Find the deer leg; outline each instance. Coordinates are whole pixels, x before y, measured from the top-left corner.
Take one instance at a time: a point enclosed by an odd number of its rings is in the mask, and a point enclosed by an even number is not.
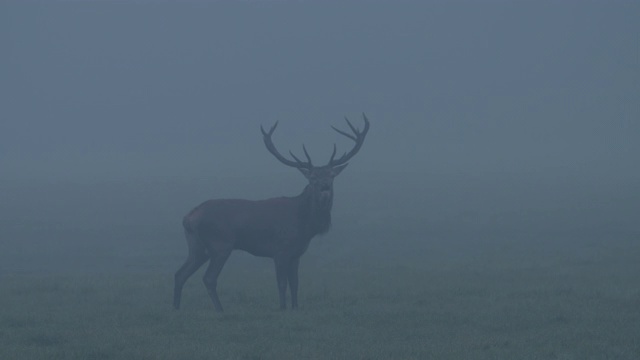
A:
[[[288,270],[288,281],[291,293],[291,301],[292,309],[298,308],[298,276],[299,258],[295,258],[291,260],[291,262]]]
[[[211,258],[210,262],[203,279],[203,281],[215,308],[216,312],[224,312],[218,296],[217,289],[217,280],[220,273],[231,252],[232,249],[219,250],[214,252],[210,248]]]
[[[189,277],[201,267],[208,258],[204,247],[201,242],[192,235],[186,232],[186,236],[189,247],[189,254],[185,262],[175,274],[174,279],[174,296],[173,305],[175,309],[179,309],[181,301],[181,295],[183,287]]]
[[[175,309],[179,309],[181,301],[181,295],[183,287],[189,277],[199,269],[204,263],[207,259],[207,255],[203,253],[196,257],[189,257],[184,264],[175,274],[174,299],[173,305]]]
[[[286,309],[286,300],[287,280],[289,271],[290,263],[290,258],[283,258],[277,257],[274,259],[276,271],[276,276],[279,295],[279,302],[281,311]]]

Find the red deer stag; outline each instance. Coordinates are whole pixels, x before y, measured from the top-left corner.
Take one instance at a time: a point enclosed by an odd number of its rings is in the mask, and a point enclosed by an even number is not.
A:
[[[299,196],[289,197],[280,197],[257,201],[237,199],[219,199],[206,201],[195,208],[183,218],[183,225],[188,248],[188,256],[185,262],[175,275],[174,306],[178,310],[180,306],[182,289],[187,279],[209,259],[209,265],[202,279],[217,312],[223,311],[217,292],[217,279],[226,261],[234,249],[244,250],[255,256],[266,257],[274,259],[279,297],[280,309],[286,309],[286,289],[290,287],[292,308],[297,308],[298,276],[299,258],[306,250],[312,238],[329,230],[331,222],[331,211],[333,196],[333,179],[347,166],[347,162],[360,150],[369,129],[369,121],[363,113],[364,129],[359,131],[346,119],[353,135],[332,126],[334,130],[354,141],[355,145],[349,152],[336,159],[336,148],[335,144],[328,164],[323,166],[314,166],[304,144],[303,148],[307,161],[302,161],[290,151],[293,160],[288,159],[279,153],[272,141],[271,137],[277,126],[277,121],[267,133],[261,126],[264,142],[268,151],[283,164],[297,169],[310,181]]]

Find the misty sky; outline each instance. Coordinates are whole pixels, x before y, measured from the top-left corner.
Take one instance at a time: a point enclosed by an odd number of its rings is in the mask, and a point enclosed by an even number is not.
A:
[[[334,141],[344,151],[352,144],[329,128],[329,124],[345,128],[344,114],[361,127],[360,113],[366,111],[373,125],[361,153],[352,162],[353,171],[426,172],[441,173],[574,171],[636,180],[640,174],[636,155],[640,153],[640,8],[638,2],[560,2],[556,4],[516,1],[459,2],[427,1],[413,3],[359,2],[326,5],[318,2],[136,2],[4,2],[0,4],[0,168],[3,179],[57,179],[67,181],[88,181],[150,177],[195,177],[250,175],[287,171],[265,151],[258,126],[281,121],[273,140],[283,152],[306,143],[316,163],[326,163]]]

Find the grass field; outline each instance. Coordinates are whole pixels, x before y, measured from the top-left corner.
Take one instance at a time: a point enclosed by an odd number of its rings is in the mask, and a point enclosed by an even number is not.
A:
[[[5,275],[0,280],[0,359],[178,359],[182,358],[249,359],[631,359],[640,357],[640,288],[636,253],[618,261],[607,262],[606,257],[582,262],[571,259],[559,264],[557,258],[544,265],[470,263],[442,270],[431,265],[415,266],[344,267],[328,270],[303,268],[302,279],[301,308],[296,311],[277,312],[276,291],[270,264],[242,270],[243,260],[230,265],[221,279],[220,294],[227,311],[221,315],[214,312],[198,276],[185,286],[182,311],[173,311],[170,304],[172,287],[171,274],[53,275]]]
[[[69,222],[61,212],[3,223],[0,274],[0,359],[458,359],[640,359],[640,236],[634,221],[635,199],[592,208],[573,206],[581,211],[544,209],[538,212],[532,202],[523,210],[509,207],[491,214],[473,211],[473,202],[460,207],[466,211],[413,215],[408,210],[384,221],[372,211],[359,215],[356,211],[367,198],[337,206],[335,226],[329,234],[313,241],[301,264],[300,310],[279,312],[272,262],[235,252],[220,277],[219,291],[225,314],[215,313],[200,279],[202,270],[191,278],[184,289],[181,311],[171,309],[173,273],[180,265],[187,251],[175,220],[180,216],[167,212],[166,218],[149,216],[147,223],[165,223],[161,228],[128,226],[123,215],[120,223],[113,216],[110,228],[86,221]],[[180,205],[168,207],[179,213]]]

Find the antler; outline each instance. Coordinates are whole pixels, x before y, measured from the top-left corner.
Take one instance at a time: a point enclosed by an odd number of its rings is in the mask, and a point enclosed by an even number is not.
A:
[[[336,166],[344,164],[350,160],[359,150],[363,143],[370,126],[369,122],[365,114],[363,113],[363,117],[365,125],[363,130],[361,131],[353,126],[345,116],[345,119],[353,134],[350,134],[335,127],[331,126],[334,130],[340,134],[345,136],[351,139],[356,143],[354,147],[347,153],[345,152],[341,157],[336,160],[334,160],[336,153],[336,145],[334,144],[333,152],[329,161],[328,166]]]
[[[272,141],[271,136],[275,130],[278,124],[277,120],[267,133],[261,125],[261,131],[263,135],[263,138],[265,145],[270,153],[276,157],[279,161],[288,166],[298,168],[304,168],[309,169],[313,168],[313,164],[304,144],[303,145],[303,150],[306,157],[308,161],[306,162],[302,161],[298,158],[290,151],[289,152],[295,161],[292,161],[286,158],[278,152]]]

